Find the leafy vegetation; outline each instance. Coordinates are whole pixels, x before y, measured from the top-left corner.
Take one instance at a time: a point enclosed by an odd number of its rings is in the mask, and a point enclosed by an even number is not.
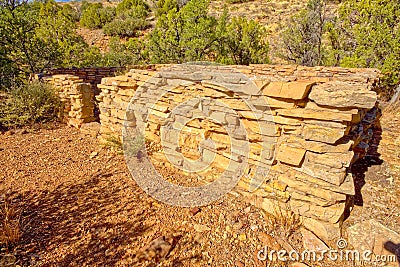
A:
[[[59,99],[50,85],[37,82],[33,83],[29,83],[19,86],[15,86],[10,92],[6,100],[0,102],[0,128],[6,128],[18,126],[22,126],[35,123],[37,122],[50,121],[56,118],[58,114],[60,105]]]
[[[111,22],[114,18],[116,14],[116,12],[115,8],[111,7],[105,7],[100,3],[87,3],[89,4],[85,4],[85,7],[82,13],[80,20],[80,24],[85,27],[92,29],[98,28],[102,28],[106,23]]]
[[[23,2],[19,0],[5,3],[0,7],[0,49],[1,77],[2,82],[0,86],[2,90],[9,88],[12,83],[21,83],[34,73],[39,73],[51,68],[76,66],[77,67],[86,66],[91,63],[98,57],[96,49],[91,49],[84,41],[82,37],[76,34],[75,29],[75,21],[74,16],[52,0],[44,2]]]
[[[285,50],[283,57],[287,60],[301,65],[310,66],[322,65],[324,62],[324,56],[322,44],[322,40],[325,26],[327,21],[325,14],[325,0],[310,0],[308,3],[306,8],[290,18],[289,25],[283,33],[281,37],[282,37],[283,46]]]
[[[269,63],[268,51],[269,49],[266,37],[267,36],[265,28],[254,21],[239,17],[235,17],[229,22],[225,14],[220,20],[218,29],[219,43],[224,44],[217,47],[219,53],[218,54],[217,61],[225,64],[247,65],[251,63],[257,64],[258,63]]]
[[[379,68],[384,74],[381,85],[383,90],[390,94],[393,89],[400,81],[400,2],[387,0],[362,0],[356,1],[346,0],[339,6],[338,15],[328,18],[325,14],[325,0],[310,0],[306,8],[296,15],[292,17],[288,26],[281,36],[284,46],[283,58],[296,63],[309,66],[324,65],[333,66]]]
[[[339,15],[337,25],[337,30],[340,34],[342,39],[341,50],[341,65],[348,67],[370,67],[379,68],[385,75],[384,86],[397,85],[400,81],[400,2],[387,0],[368,0],[352,1],[348,0],[343,3],[339,10]]]
[[[150,62],[155,63],[181,63],[187,61],[196,61],[207,60],[208,56],[212,53],[213,46],[217,40],[216,32],[217,18],[207,15],[208,2],[203,0],[192,0],[180,9],[173,6],[166,14],[163,14],[158,18],[156,26],[149,36],[148,49],[150,57]]]
[[[109,23],[106,24],[103,29],[105,34],[112,36],[131,37],[138,36],[138,31],[140,30],[144,30],[148,25],[148,24],[145,19],[145,17],[139,15],[137,16],[131,17],[131,16],[123,18],[118,18]]]
[[[148,25],[146,18],[148,15],[149,10],[149,6],[142,0],[123,0],[116,8],[116,12],[117,16],[114,20],[104,25],[104,32],[108,35],[114,36],[129,37],[137,36],[137,31],[145,29]]]
[[[129,39],[129,41],[124,44],[122,44],[118,37],[113,37],[110,41],[110,51],[104,55],[103,61],[103,65],[108,66],[128,66],[133,64],[144,63],[146,59],[143,53],[144,49],[144,44],[137,39]]]
[[[253,21],[242,18],[235,18],[229,19],[226,11],[220,19],[207,14],[209,2],[205,0],[192,0],[180,9],[176,2],[166,0],[160,4],[158,12],[159,15],[155,29],[149,35],[147,47],[150,62],[155,63],[179,63],[193,61],[214,60],[223,63],[234,64],[264,63],[269,61],[267,54],[268,52],[268,45],[266,41],[266,31],[262,26]]]

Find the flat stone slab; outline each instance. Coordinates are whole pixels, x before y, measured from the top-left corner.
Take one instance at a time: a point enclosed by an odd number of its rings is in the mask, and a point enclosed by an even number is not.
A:
[[[385,266],[399,266],[400,252],[400,234],[393,231],[389,229],[374,219],[372,219],[354,225],[348,228],[348,240],[350,244],[357,250],[361,253],[366,250],[370,250],[376,255],[382,256],[383,255],[394,255],[397,257],[396,262],[385,262],[388,264]]]

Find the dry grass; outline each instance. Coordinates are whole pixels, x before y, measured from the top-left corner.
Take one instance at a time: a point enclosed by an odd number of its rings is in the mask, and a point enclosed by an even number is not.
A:
[[[20,216],[20,212],[15,208],[10,205],[10,202],[6,195],[3,201],[0,201],[0,248],[5,248],[6,252],[10,252],[11,249],[17,245],[21,237]]]
[[[276,207],[274,211],[274,215],[270,215],[268,214],[264,217],[266,217],[267,225],[270,225],[273,233],[274,234],[279,236],[279,235],[283,238],[288,238],[300,228],[301,224],[301,222],[299,216],[295,214],[291,211],[285,210],[279,207]]]

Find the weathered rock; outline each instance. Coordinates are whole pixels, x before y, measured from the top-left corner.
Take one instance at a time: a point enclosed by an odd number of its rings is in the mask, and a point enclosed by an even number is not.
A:
[[[319,154],[311,152],[307,152],[306,156],[306,160],[310,162],[327,166],[332,168],[341,169],[344,167],[349,167],[352,160],[354,156],[354,152],[353,151],[349,151],[346,153],[327,153]]]
[[[339,222],[343,215],[344,211],[346,207],[346,203],[344,202],[335,204],[327,207],[323,207],[307,202],[300,201],[293,199],[290,202],[290,206],[293,211],[297,214],[320,220],[334,224]]]
[[[278,251],[282,249],[281,245],[278,242],[274,237],[269,234],[262,232],[260,232],[257,237],[261,241],[263,245],[267,246],[267,247],[276,251]]]
[[[313,233],[308,230],[304,228],[301,228],[301,232],[303,239],[303,245],[304,249],[311,251],[315,251],[317,252],[324,251],[328,251],[329,247]]]
[[[323,127],[324,126],[310,125],[305,125],[303,129],[303,135],[306,140],[309,140],[322,142],[330,144],[335,144],[340,138],[344,137],[346,130],[342,129]]]
[[[263,88],[263,94],[267,96],[274,97],[286,98],[299,100],[305,98],[310,90],[312,85],[313,85],[313,82],[307,81],[296,81],[292,82],[272,82]]]
[[[349,122],[353,120],[353,114],[334,111],[325,111],[315,110],[307,108],[296,108],[292,109],[278,109],[276,110],[278,114],[278,115],[290,117],[301,118],[315,119],[319,120],[332,121],[340,122],[345,121],[349,121]]]
[[[305,196],[309,195],[311,196],[307,196],[315,201],[310,203],[315,203],[319,197],[319,206],[327,206],[332,205],[340,201],[346,200],[346,195],[333,192],[329,190],[322,189],[317,185],[294,179],[295,178],[290,178],[286,175],[279,176],[279,181],[286,184],[290,187],[300,192],[303,192]],[[299,199],[302,200],[302,198]]]
[[[395,232],[391,230],[374,219],[355,224],[347,229],[348,235],[348,240],[351,245],[357,250],[361,252],[366,250],[370,250],[376,255],[391,255],[392,258],[400,257],[400,234]],[[389,266],[397,266],[397,263],[388,261]]]
[[[365,84],[353,84],[335,81],[332,81],[313,86],[308,98],[314,101],[320,105],[336,107],[354,107],[370,109],[374,107],[377,100],[377,95],[374,91],[370,90],[369,86]]]
[[[303,159],[306,152],[307,151],[302,148],[294,147],[283,144],[279,147],[276,159],[281,162],[283,162],[291,165],[298,166],[300,165]]]
[[[354,143],[352,140],[344,140],[343,143],[338,144],[334,144],[334,145],[310,140],[306,140],[302,138],[300,138],[296,136],[290,135],[291,136],[286,136],[285,141],[285,142],[294,146],[298,146],[303,148],[309,151],[315,152],[320,154],[325,153],[334,153],[336,154],[345,153],[349,152]]]
[[[333,224],[307,217],[303,216],[302,219],[303,226],[310,230],[326,243],[333,243],[337,241],[337,240],[341,235],[341,228],[342,222],[335,223]]]

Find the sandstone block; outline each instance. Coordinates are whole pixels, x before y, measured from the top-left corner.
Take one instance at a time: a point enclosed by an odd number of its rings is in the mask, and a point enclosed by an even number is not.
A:
[[[289,203],[291,208],[294,213],[304,216],[327,222],[334,224],[339,222],[342,218],[346,207],[346,203],[344,202],[335,204],[331,206],[327,207],[322,207],[308,202],[298,201],[300,200],[291,199]]]
[[[343,82],[333,81],[313,86],[311,91],[309,95],[309,98],[314,101],[318,104],[326,106],[341,107],[354,107],[370,109],[374,107],[377,100],[377,94],[371,90],[367,84],[352,84]]]
[[[292,165],[296,166],[300,166],[300,165],[303,160],[306,150],[302,148],[295,147],[289,146],[285,144],[283,144],[279,146],[276,158],[278,161],[286,163]]]
[[[278,181],[285,184],[290,188],[296,190],[298,195],[292,190],[287,189],[291,194],[295,193],[297,199],[309,201],[309,198],[301,197],[301,191],[305,197],[307,195],[312,199],[320,200],[319,201],[318,205],[323,206],[327,206],[335,204],[342,201],[346,200],[346,195],[334,192],[333,191],[324,189],[317,185],[306,181],[302,181],[297,179],[289,174],[284,174],[279,176]],[[315,203],[314,201],[310,201],[311,203]]]
[[[301,218],[304,226],[315,234],[326,243],[328,244],[332,243],[336,243],[337,239],[340,238],[341,234],[341,230],[342,222],[340,221],[337,223],[333,224],[307,217],[302,216]]]
[[[349,167],[352,160],[354,156],[354,152],[353,151],[349,151],[345,153],[328,153],[320,154],[311,152],[307,152],[306,157],[307,161],[327,166],[338,169],[340,169],[344,167]]]
[[[270,97],[264,96],[264,100],[266,101],[254,101],[255,106],[259,105],[263,105],[268,104],[266,105],[270,108],[275,108],[290,109],[295,108],[297,104],[295,100],[279,98]]]
[[[274,123],[270,123],[263,121],[250,120],[242,119],[241,121],[244,125],[247,131],[248,130],[249,130],[253,133],[268,136],[278,136],[280,132],[279,130],[280,128],[276,125]]]
[[[312,162],[307,158],[306,158],[303,163],[301,167],[296,169],[307,174],[314,177],[318,178],[334,185],[339,186],[342,184],[345,179],[347,174],[346,172],[346,168],[344,168],[344,167],[340,169],[332,168],[328,166]]]
[[[296,126],[300,126],[302,122],[302,119],[292,118],[280,116],[274,116],[273,119],[275,123],[289,125]]]
[[[315,119],[319,120],[332,121],[340,122],[343,121],[347,121],[349,122],[353,120],[353,114],[349,113],[345,113],[338,111],[333,110],[331,111],[321,110],[317,110],[306,108],[296,108],[292,109],[278,109],[276,110],[278,114],[278,115],[290,117],[303,118]]]
[[[333,145],[328,144],[315,141],[307,140],[304,139],[293,135],[288,135],[284,137],[283,142],[285,142],[294,146],[299,146],[309,151],[312,151],[318,153],[347,153],[351,148],[354,143],[354,142],[350,140],[346,140],[342,143],[337,144]]]
[[[306,140],[309,140],[322,142],[330,144],[335,144],[338,140],[344,136],[347,129],[330,128],[321,126],[313,125],[305,125],[303,129],[302,135],[303,135]]]
[[[281,164],[277,164],[271,167],[271,171],[273,170],[274,172],[279,174],[278,177],[283,174],[287,177],[293,177],[297,180],[301,181],[306,182],[313,185],[330,191],[348,195],[355,195],[354,180],[351,174],[346,174],[343,183],[338,186],[324,180],[318,177],[313,176],[307,173],[303,170],[299,168],[292,168],[286,165]],[[268,177],[270,178],[270,174]]]
[[[310,90],[313,83],[309,81],[295,81],[293,82],[272,82],[266,86],[263,90],[263,94],[267,96],[285,98],[294,99],[301,100],[299,99],[304,99],[308,94]]]

